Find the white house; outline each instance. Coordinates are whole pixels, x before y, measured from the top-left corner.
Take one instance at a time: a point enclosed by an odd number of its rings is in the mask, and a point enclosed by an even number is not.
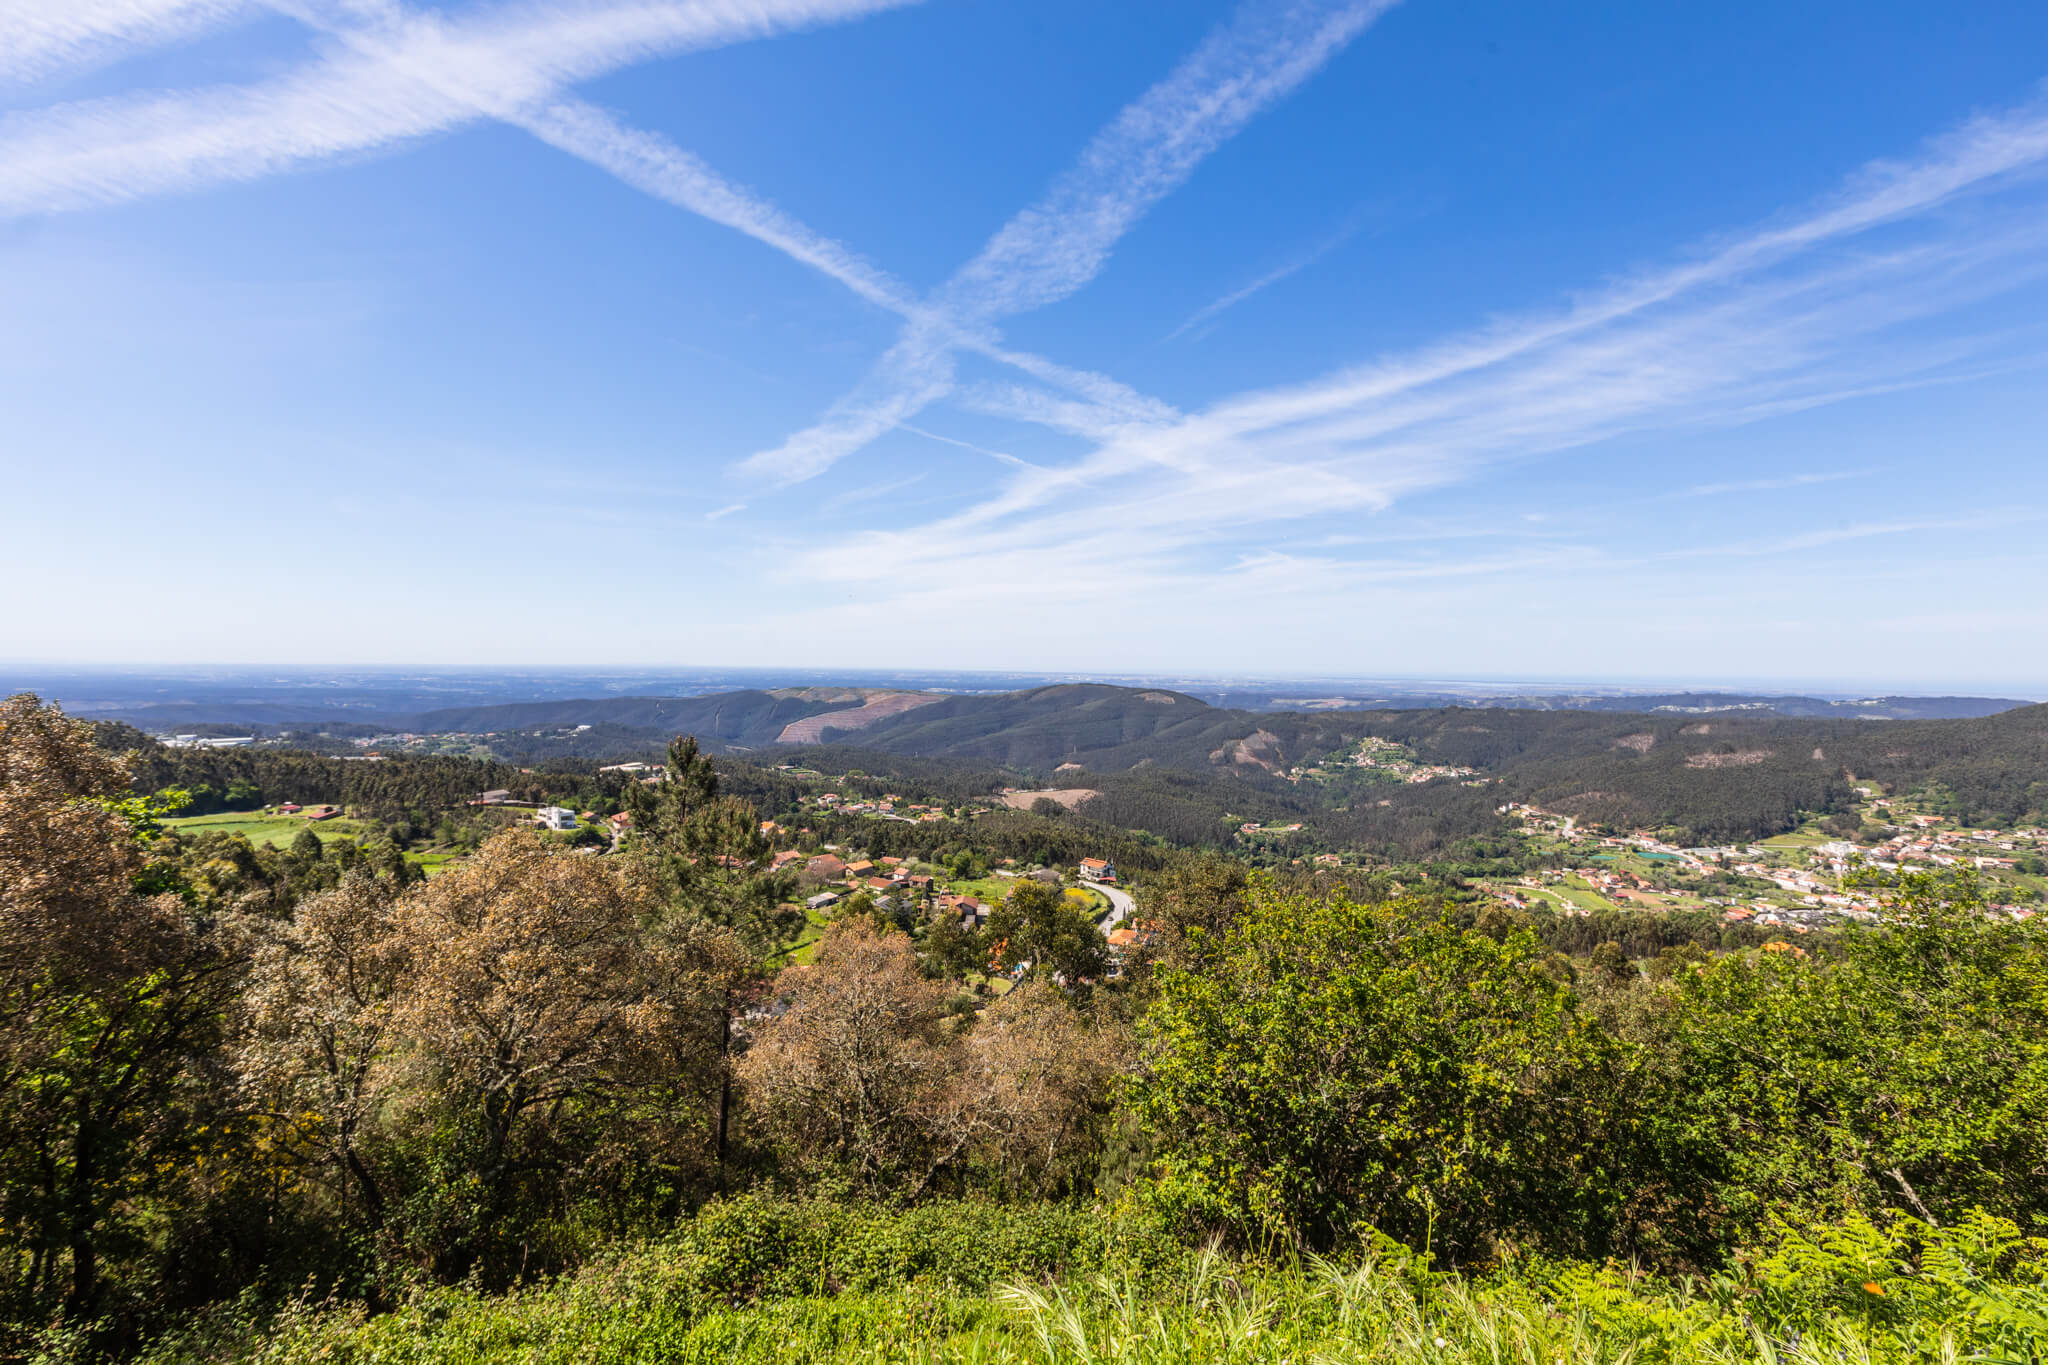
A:
[[[1092,858],[1085,858],[1080,861],[1079,868],[1080,877],[1084,880],[1098,882],[1115,882],[1117,878],[1116,869],[1110,860]]]
[[[558,831],[567,831],[577,829],[579,821],[575,811],[557,806],[548,806],[537,810],[535,817],[536,821],[545,828]]]

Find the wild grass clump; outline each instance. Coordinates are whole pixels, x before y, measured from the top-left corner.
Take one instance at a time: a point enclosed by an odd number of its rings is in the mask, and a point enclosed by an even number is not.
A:
[[[1945,1230],[1905,1221],[1882,1227],[1865,1220],[1785,1234],[1774,1245],[1715,1279],[1659,1280],[1617,1265],[1513,1261],[1482,1274],[1439,1273],[1403,1248],[1384,1242],[1353,1257],[1258,1265],[1202,1250],[1165,1275],[1159,1262],[1109,1260],[1061,1278],[1016,1277],[987,1290],[921,1273],[841,1291],[749,1292],[706,1276],[713,1262],[684,1238],[641,1248],[553,1283],[494,1296],[459,1288],[424,1288],[387,1314],[299,1302],[267,1321],[224,1314],[151,1352],[152,1365],[244,1360],[270,1365],[414,1365],[585,1362],[911,1362],[915,1365],[1499,1365],[1867,1365],[2037,1362],[2048,1343],[2048,1242],[2022,1237],[2012,1224],[1980,1214]],[[726,1216],[794,1235],[789,1205]],[[731,1230],[713,1219],[710,1237],[731,1252]],[[879,1239],[909,1234],[899,1217]]]

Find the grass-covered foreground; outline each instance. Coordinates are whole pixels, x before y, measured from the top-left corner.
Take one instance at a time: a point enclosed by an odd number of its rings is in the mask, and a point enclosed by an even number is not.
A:
[[[1481,1274],[1441,1275],[1391,1243],[1338,1260],[1241,1260],[1179,1247],[1127,1219],[1079,1209],[942,1204],[894,1215],[837,1205],[744,1199],[709,1209],[669,1239],[596,1259],[568,1278],[503,1294],[428,1287],[382,1313],[299,1302],[272,1316],[233,1308],[160,1343],[145,1358],[160,1364],[247,1359],[277,1365],[309,1363],[905,1361],[910,1362],[1473,1362],[1563,1365],[1567,1362],[2037,1362],[2048,1343],[2048,1245],[1985,1216],[1943,1230],[1903,1221],[1883,1230],[1864,1220],[1795,1233],[1713,1279],[1655,1280],[1615,1267],[1516,1259]]]

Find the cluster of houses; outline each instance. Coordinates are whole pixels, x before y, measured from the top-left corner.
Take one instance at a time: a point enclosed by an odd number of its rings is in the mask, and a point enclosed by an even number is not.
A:
[[[1731,921],[1786,926],[1800,932],[1834,918],[1872,919],[1881,912],[1875,895],[1845,886],[1845,880],[1856,871],[1898,872],[1917,864],[1933,867],[1971,867],[1985,871],[2013,870],[2030,857],[2048,853],[2048,831],[2026,828],[2009,831],[1948,829],[1939,814],[1901,814],[1891,827],[1900,831],[1869,845],[1839,838],[1804,849],[1755,844],[1688,848],[1675,846],[1644,830],[1617,837],[1581,829],[1572,817],[1511,801],[1498,810],[1519,820],[1526,832],[1540,832],[1565,843],[1595,845],[1621,853],[1632,851],[1687,874],[1702,877],[1721,870],[1769,884],[1782,894],[1733,901],[1702,898],[1706,904],[1725,906],[1724,917]],[[1611,900],[1656,903],[1651,883],[1626,869],[1583,867],[1545,874],[1552,883],[1574,876]],[[1880,798],[1870,802],[1874,812],[1888,814],[1895,810],[1893,800]],[[2021,905],[2001,905],[1994,908],[2023,918],[2033,912]]]
[[[631,778],[645,785],[657,785],[668,780],[669,773],[665,764],[641,761],[631,761],[603,766],[598,769],[599,774],[615,774]]]
[[[1410,784],[1419,784],[1442,779],[1472,779],[1479,777],[1478,770],[1464,766],[1440,764],[1424,764],[1416,761],[1406,748],[1392,741],[1376,737],[1366,737],[1349,759],[1350,765],[1390,775]]]
[[[974,895],[950,891],[934,873],[918,870],[916,862],[892,856],[846,860],[833,848],[812,855],[793,849],[775,855],[773,866],[777,870],[798,866],[804,880],[816,888],[803,902],[808,911],[824,911],[853,896],[866,892],[880,909],[892,909],[900,895],[928,905],[932,913],[955,917],[963,930],[971,932],[985,927],[995,907]],[[1118,873],[1111,859],[1083,858],[1076,868],[1083,884],[1115,885]],[[1150,925],[1123,925],[1111,929],[1105,937],[1116,955],[1147,937]],[[1060,884],[1060,874],[1053,869],[1039,869],[1021,875]],[[998,870],[998,877],[1018,877],[1015,871]]]
[[[844,814],[856,814],[911,823],[933,822],[945,819],[947,814],[942,808],[931,805],[905,802],[901,796],[890,794],[871,800],[850,798],[838,792],[828,791],[813,798],[814,804],[821,809]]]
[[[256,743],[254,735],[246,736],[218,737],[193,734],[177,734],[156,736],[164,747],[176,749],[224,749],[246,747]]]
[[[931,896],[937,888],[934,874],[915,871],[913,862],[892,855],[876,859],[859,858],[849,862],[831,850],[808,856],[796,849],[777,854],[773,864],[777,871],[801,862],[804,880],[824,887],[805,902],[808,909],[819,910],[830,906],[847,896],[866,891],[875,897],[877,905],[892,906],[896,895]]]

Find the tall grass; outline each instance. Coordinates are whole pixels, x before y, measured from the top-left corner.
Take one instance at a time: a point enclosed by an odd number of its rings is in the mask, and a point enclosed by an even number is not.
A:
[[[1792,1235],[1727,1277],[1681,1282],[1650,1280],[1621,1267],[1517,1262],[1480,1276],[1438,1275],[1395,1246],[1344,1259],[1255,1266],[1204,1250],[1168,1267],[1155,1260],[1006,1282],[986,1291],[920,1275],[892,1287],[733,1296],[701,1279],[701,1253],[651,1246],[550,1285],[494,1296],[447,1288],[420,1290],[392,1312],[370,1317],[360,1308],[299,1302],[272,1316],[224,1313],[153,1350],[152,1365],[245,1359],[275,1365],[431,1365],[479,1362],[909,1362],[913,1365],[1691,1365],[1891,1365],[2037,1365],[2048,1342],[2048,1247],[1995,1220],[1977,1219],[1951,1230],[1858,1223]]]

